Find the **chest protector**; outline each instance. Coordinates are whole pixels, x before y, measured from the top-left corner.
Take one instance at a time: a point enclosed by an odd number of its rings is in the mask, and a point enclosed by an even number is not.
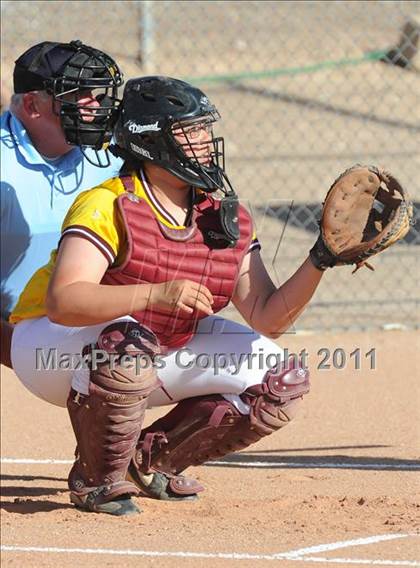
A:
[[[134,186],[131,177],[120,178],[128,191],[117,198],[118,209],[123,222],[127,239],[127,250],[125,258],[119,266],[107,270],[101,282],[108,285],[120,285],[160,283],[183,279],[188,279],[202,284],[208,288],[213,295],[214,303],[212,307],[214,314],[227,306],[233,295],[242,261],[249,248],[252,238],[252,222],[249,214],[241,205],[238,212],[239,216],[240,237],[234,248],[221,248],[226,246],[223,239],[218,238],[221,232],[219,216],[219,201],[207,196],[203,202],[194,206],[190,226],[184,229],[171,229],[159,221],[146,201],[137,197],[133,192]],[[168,313],[152,307],[143,311],[139,311],[129,314],[139,322],[149,327],[157,336],[162,346],[173,348],[184,346],[193,336],[199,320],[207,316],[201,312],[194,311],[191,315],[177,309]]]

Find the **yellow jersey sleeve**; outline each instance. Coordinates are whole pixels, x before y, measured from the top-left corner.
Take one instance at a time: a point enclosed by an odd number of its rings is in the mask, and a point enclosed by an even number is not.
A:
[[[46,313],[45,303],[49,280],[55,265],[57,251],[53,250],[51,254],[49,262],[34,273],[22,292],[8,320],[14,324],[25,319],[43,317]]]
[[[114,263],[119,253],[124,233],[115,206],[115,201],[119,195],[118,187],[110,188],[108,183],[107,188],[99,186],[79,194],[75,201],[69,210],[62,225],[62,233],[60,241],[67,235],[74,235],[89,240],[105,256],[110,266]],[[117,178],[113,181],[116,187],[119,181]],[[118,189],[114,192],[112,189]]]

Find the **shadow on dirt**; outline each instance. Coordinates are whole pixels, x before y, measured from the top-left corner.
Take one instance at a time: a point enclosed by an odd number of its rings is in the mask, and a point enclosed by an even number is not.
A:
[[[382,471],[380,470],[397,471],[416,471],[420,470],[420,460],[401,459],[378,457],[331,455],[313,456],[297,456],[293,455],[281,456],[274,456],[269,453],[262,453],[257,456],[251,453],[239,453],[222,458],[215,463],[209,462],[204,465],[211,467],[263,468],[288,469],[338,469],[369,470]]]
[[[2,497],[36,497],[44,495],[56,495],[68,491],[67,487],[65,488],[37,487],[7,486],[2,486],[1,493]]]
[[[19,502],[13,502],[1,501],[0,508],[9,513],[24,514],[32,514],[46,512],[50,512],[56,510],[71,509],[75,510],[74,505],[65,503],[61,503],[45,500],[41,501],[29,499],[19,499]]]
[[[31,513],[51,510],[52,507],[61,508],[61,505],[47,501],[40,501],[35,498],[58,495],[68,491],[66,478],[47,476],[38,476],[10,474],[3,474],[0,476],[1,490],[1,494],[2,498],[15,498],[11,501],[1,501],[1,508],[9,512],[26,513]],[[62,487],[40,486],[35,483],[40,481],[46,481],[59,482]],[[25,482],[25,485],[8,484],[8,482]],[[34,482],[33,485],[27,482]]]
[[[385,448],[393,447],[389,445],[379,444],[374,445],[355,445],[333,446],[307,447],[301,448],[292,448],[282,449],[270,450],[270,454],[275,453],[305,452],[306,451],[321,451],[333,450],[362,449]],[[252,451],[247,451],[247,454],[259,454],[266,453],[266,450],[258,450]]]
[[[12,480],[23,481],[33,481],[42,480],[62,482],[67,482],[67,478],[47,476],[38,476],[11,474],[0,474],[0,482],[2,485],[4,481]]]

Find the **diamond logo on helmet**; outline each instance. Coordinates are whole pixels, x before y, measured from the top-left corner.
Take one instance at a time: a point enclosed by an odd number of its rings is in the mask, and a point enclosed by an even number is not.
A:
[[[134,134],[138,134],[149,131],[160,131],[161,129],[158,125],[159,120],[154,123],[150,124],[140,125],[131,120],[129,120],[126,125],[129,131]]]

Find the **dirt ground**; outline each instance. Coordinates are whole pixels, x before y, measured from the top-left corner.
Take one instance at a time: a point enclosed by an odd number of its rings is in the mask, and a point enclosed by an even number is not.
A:
[[[206,490],[196,502],[177,504],[142,498],[136,500],[144,512],[136,517],[121,518],[77,512],[69,502],[66,481],[75,445],[66,411],[38,400],[25,390],[13,373],[2,367],[2,503],[2,567],[13,567],[128,566],[199,567],[279,565],[292,568],[302,562],[329,564],[420,566],[419,440],[420,436],[419,337],[414,332],[390,331],[371,333],[315,336],[287,334],[279,342],[291,352],[306,351],[312,379],[312,390],[305,398],[300,414],[291,425],[248,449],[218,462],[191,469],[189,473],[205,484]],[[345,352],[347,363],[342,369],[333,369],[333,354],[338,348]],[[359,370],[350,354],[358,347],[361,355]],[[149,410],[147,421],[151,421],[163,412],[159,410]],[[326,351],[319,349],[329,349],[332,355],[324,361],[331,369],[321,369]],[[47,462],[41,460],[62,460],[69,463]],[[375,356],[365,355],[373,348]]]

